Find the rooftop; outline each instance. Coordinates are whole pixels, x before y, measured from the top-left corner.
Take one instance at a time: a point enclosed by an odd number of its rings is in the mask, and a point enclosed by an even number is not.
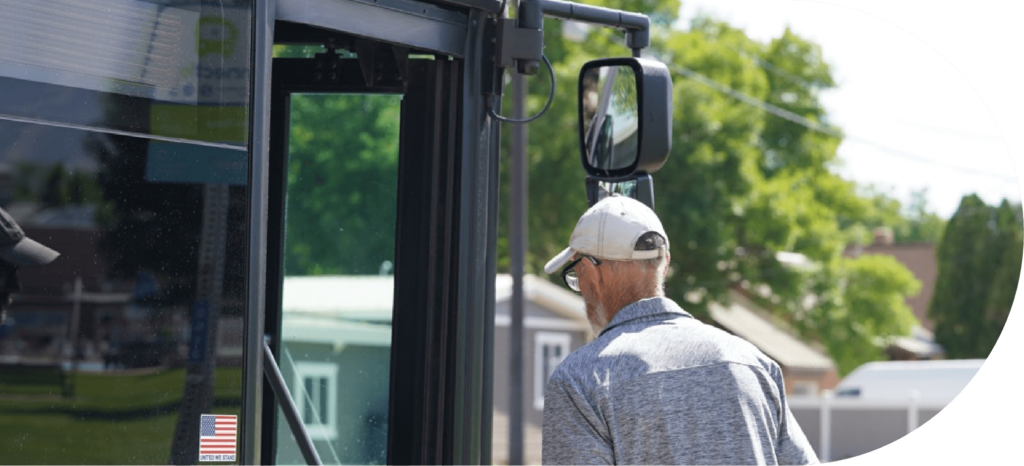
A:
[[[730,292],[730,304],[724,304],[712,302],[709,306],[710,315],[714,321],[732,333],[747,340],[781,365],[789,368],[823,370],[834,369],[834,364],[829,358],[762,316],[765,312],[748,299],[735,292]]]

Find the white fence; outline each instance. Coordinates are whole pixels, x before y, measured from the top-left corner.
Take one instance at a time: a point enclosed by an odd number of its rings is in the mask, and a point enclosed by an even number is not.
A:
[[[830,395],[815,397],[790,396],[788,401],[795,418],[822,462],[844,459],[866,453],[894,442],[930,419],[944,407],[946,403],[922,402],[916,393],[912,393],[904,400],[887,401],[879,400],[864,400],[853,398],[834,398]]]

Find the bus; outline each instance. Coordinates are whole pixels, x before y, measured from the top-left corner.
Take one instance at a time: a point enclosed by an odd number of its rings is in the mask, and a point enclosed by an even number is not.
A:
[[[479,464],[490,462],[499,143],[501,125],[520,123],[500,113],[506,70],[544,77],[542,17],[576,20],[623,30],[634,55],[586,65],[580,85],[581,158],[593,181],[591,190],[648,178],[667,157],[671,91],[667,70],[639,53],[650,40],[645,15],[556,0],[521,0],[515,20],[500,0],[0,0],[0,205],[30,237],[61,254],[49,265],[17,269],[19,283],[0,329],[0,464],[158,464],[236,463]],[[330,327],[304,326],[283,316],[286,276],[392,275],[385,288],[337,289],[355,310],[333,314]],[[359,312],[361,293],[391,295],[390,315]],[[296,332],[346,335],[327,349],[306,345]]]

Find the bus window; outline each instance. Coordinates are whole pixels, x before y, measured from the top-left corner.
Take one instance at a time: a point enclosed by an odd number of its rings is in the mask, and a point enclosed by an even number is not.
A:
[[[238,414],[241,404],[242,321],[245,283],[246,152],[230,155],[243,161],[241,177],[230,168],[209,168],[205,181],[153,166],[156,150],[186,158],[210,148],[42,125],[0,120],[0,203],[31,237],[62,254],[51,265],[20,269],[21,291],[14,294],[7,321],[0,331],[0,432],[18,432],[0,437],[5,463],[81,463],[167,463],[182,401],[193,398],[185,392],[187,366],[203,359],[213,361],[211,385],[203,391],[209,412]],[[95,448],[109,442],[133,446],[129,448]],[[206,206],[216,204],[215,218],[208,215]],[[194,350],[201,340],[210,344]]]
[[[7,464],[196,464],[200,459],[201,415],[231,415],[241,427],[243,345],[247,258],[249,77],[252,2],[105,0],[82,2],[51,0],[13,0],[0,3],[0,204],[32,238],[61,253],[50,265],[19,269],[20,285],[0,332],[0,458]],[[239,459],[237,450],[210,458],[230,462]]]
[[[195,140],[244,147],[248,140],[248,105],[250,81],[252,2],[248,0],[220,2],[201,1],[95,0],[80,2],[62,0],[15,0],[0,2],[0,88],[5,91],[0,103],[0,117],[91,127],[148,135]]]
[[[282,296],[281,343],[278,358],[285,381],[320,457],[328,464],[382,464],[386,462],[388,404],[394,284],[394,257],[399,130],[402,95],[338,94],[294,94],[290,93]],[[283,465],[303,462],[286,422],[278,414],[275,462]]]

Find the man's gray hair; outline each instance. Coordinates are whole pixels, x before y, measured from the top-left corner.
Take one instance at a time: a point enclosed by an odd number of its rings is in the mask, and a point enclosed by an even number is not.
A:
[[[666,273],[668,249],[667,239],[657,232],[651,231],[642,235],[637,241],[635,245],[635,250],[662,250],[658,258],[641,260],[637,261],[642,275],[645,279],[654,280],[651,284],[659,295],[664,295],[664,284]]]
[[[656,232],[648,232],[638,239],[635,248],[637,250],[660,250],[660,254],[657,258],[648,259],[621,261],[609,261],[619,278],[619,285],[624,293],[631,296],[635,295],[652,296],[650,295],[665,296],[664,286],[667,264],[668,248],[666,239]]]
[[[636,261],[637,266],[640,270],[641,275],[646,280],[650,280],[653,282],[650,285],[656,290],[659,296],[664,295],[664,285],[666,276],[667,260],[667,250],[666,253],[656,258]]]

